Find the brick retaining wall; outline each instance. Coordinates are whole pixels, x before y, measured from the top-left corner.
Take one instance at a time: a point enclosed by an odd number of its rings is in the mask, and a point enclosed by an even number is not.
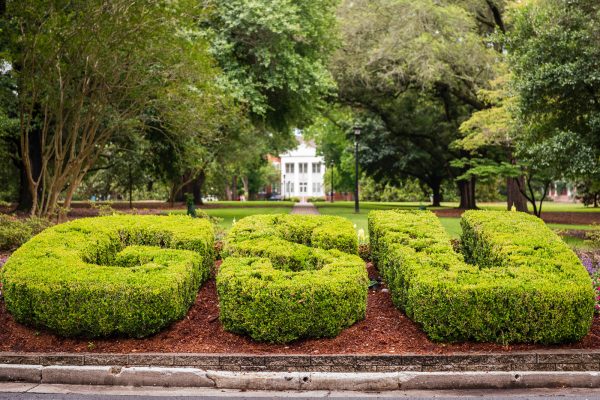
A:
[[[193,367],[210,370],[236,371],[319,372],[398,372],[402,371],[423,372],[494,371],[600,371],[600,351],[569,350],[565,351],[544,351],[509,353],[426,355],[264,355],[178,354],[169,353],[115,354],[86,353],[78,354],[46,353],[0,353],[0,364],[42,365],[47,366],[61,365],[84,366],[142,366]]]

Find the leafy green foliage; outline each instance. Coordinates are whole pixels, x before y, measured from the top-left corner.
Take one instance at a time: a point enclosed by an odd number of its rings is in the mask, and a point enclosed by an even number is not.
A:
[[[5,61],[0,53],[0,159],[4,161],[0,165],[0,200],[14,201],[16,197],[18,188],[18,171],[16,167],[18,160],[19,126],[19,121],[17,117],[17,101],[14,71],[10,70],[6,70],[6,65],[1,65]],[[1,18],[0,20],[0,36],[6,29]],[[3,46],[0,43],[0,50]]]
[[[213,53],[225,75],[221,79],[221,83],[241,103],[247,106],[254,120],[281,131],[289,130],[295,124],[301,125],[311,117],[317,107],[321,105],[323,97],[331,93],[335,86],[326,65],[335,44],[335,0],[210,0],[205,3],[212,12],[206,24]]]
[[[396,186],[389,183],[384,184],[375,182],[373,178],[363,178],[360,182],[360,192],[361,200],[371,201],[392,202],[408,202],[429,201],[426,191],[421,187],[416,179],[407,179],[400,183]]]
[[[432,339],[443,341],[473,340],[506,343],[520,342],[557,343],[579,340],[586,335],[591,325],[594,309],[594,295],[589,276],[576,256],[560,238],[535,217],[523,213],[511,212],[469,211],[464,214],[462,222],[463,232],[462,247],[466,257],[455,252],[441,224],[433,213],[417,211],[374,211],[369,214],[369,227],[372,252],[391,290],[394,304],[405,311],[410,318],[419,323]]]
[[[25,243],[32,237],[53,224],[50,221],[42,218],[32,217],[25,219],[18,219],[18,218],[0,214],[0,250],[13,250]]]
[[[45,327],[64,336],[100,337],[114,335],[141,337],[152,334],[184,316],[195,300],[198,288],[207,278],[213,261],[213,228],[207,220],[178,216],[130,216],[120,215],[77,220],[47,229],[17,250],[5,265],[1,276],[6,307],[18,322],[38,327]]]
[[[534,184],[546,190],[551,181],[561,179],[582,183],[591,189],[592,194],[599,180],[600,140],[600,51],[598,44],[600,37],[600,29],[597,22],[600,15],[600,4],[592,0],[561,1],[557,0],[523,2],[511,12],[511,28],[505,36],[508,64],[512,74],[510,87],[514,97],[513,115],[520,130],[518,137],[518,156],[524,161],[526,172],[532,177]]]
[[[112,164],[98,160],[114,157],[115,169],[120,175],[139,172],[134,166],[142,157],[124,157],[120,154],[126,137],[133,136],[135,142],[149,130],[161,138],[161,143],[187,143],[178,156],[167,160],[175,167],[202,158],[206,144],[218,136],[219,128],[230,115],[231,98],[214,83],[219,72],[209,52],[208,43],[200,37],[197,22],[203,12],[194,0],[156,1],[138,1],[116,0],[109,3],[101,1],[71,2],[60,0],[26,0],[7,2],[7,17],[14,22],[13,65],[18,71],[17,87],[21,137],[20,141],[27,186],[33,199],[32,214],[51,215],[55,213],[59,197],[64,194],[64,205],[68,207],[75,191],[87,174],[96,168],[107,168]]]
[[[600,91],[600,49],[597,44],[600,37],[600,28],[597,22],[600,15],[600,4],[593,0],[576,0],[567,2],[559,0],[547,0],[536,2],[529,2],[515,9],[512,15],[513,28],[506,38],[510,65],[514,75],[514,83],[519,99],[520,112],[527,122],[534,123],[539,134],[553,135],[555,130],[574,132],[595,145],[600,145],[600,113],[598,98]]]
[[[228,256],[221,266],[217,278],[217,288],[220,303],[221,321],[226,329],[237,333],[248,334],[255,340],[282,343],[308,337],[334,337],[344,328],[365,317],[368,280],[364,263],[357,255],[357,236],[350,222],[339,217],[284,215],[258,215],[245,218],[237,222],[226,239],[225,252]]]

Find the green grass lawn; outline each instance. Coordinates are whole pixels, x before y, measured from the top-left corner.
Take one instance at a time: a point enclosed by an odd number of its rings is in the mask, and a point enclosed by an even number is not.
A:
[[[262,207],[251,208],[234,208],[212,209],[206,209],[204,210],[208,215],[221,218],[220,226],[225,229],[229,229],[233,223],[234,218],[237,221],[247,216],[259,214],[276,214],[281,213],[286,214],[290,212],[290,208],[282,207]]]
[[[243,201],[245,202],[237,201],[222,201],[206,202],[204,206],[211,207],[224,207],[247,208],[261,207],[264,208],[270,207],[279,208],[287,207],[290,208],[294,206],[294,202],[288,200],[284,201]]]
[[[367,216],[370,211],[376,209],[391,209],[396,208],[413,209],[418,208],[419,204],[410,203],[407,206],[406,203],[377,203],[361,202],[360,214],[354,214],[354,203],[348,202],[339,202],[337,206],[336,203],[324,205],[326,204],[317,203],[320,213],[324,215],[335,215],[345,217],[354,223],[357,229],[364,229],[368,234],[367,221]],[[442,224],[452,238],[459,238],[461,233],[460,218],[446,218],[442,217],[440,220]],[[548,224],[552,229],[571,230],[585,230],[594,229],[593,225]],[[563,238],[571,247],[584,248],[589,248],[589,245],[581,239],[570,237]]]
[[[443,202],[441,207],[428,207],[430,203],[424,202],[366,202],[360,202],[361,208],[372,209],[394,209],[398,208],[405,209],[418,209],[419,206],[427,206],[428,209],[439,209],[454,208],[458,207],[458,202]],[[588,207],[578,203],[565,203],[543,202],[542,211],[559,212],[600,212],[600,208]],[[343,201],[333,203],[321,202],[314,203],[319,209],[324,208],[348,208],[353,209],[355,202]],[[495,202],[491,203],[477,202],[478,208],[489,210],[506,210],[506,202]]]
[[[378,209],[376,210],[397,209],[419,209],[419,207],[426,207],[431,210],[451,208],[458,206],[458,203],[442,203],[442,207],[429,207],[429,203],[425,202],[374,202],[360,201],[360,207],[369,210]],[[313,203],[320,209],[350,209],[353,213],[354,205],[354,201],[338,201],[333,203],[327,202],[319,202]]]
[[[261,214],[274,214],[281,213],[286,214],[290,212],[291,208],[289,207],[233,207],[229,208],[225,208],[203,209],[202,211],[211,216],[221,218],[219,226],[227,231],[232,226],[234,218],[236,220],[252,215]],[[177,210],[165,212],[165,214],[185,214],[186,210]]]
[[[600,208],[587,207],[580,203],[564,203],[544,202],[542,206],[542,213],[545,212],[600,212]],[[500,202],[498,203],[478,203],[478,207],[482,209],[497,210],[506,210],[506,202]],[[531,205],[529,205],[530,210],[531,212]]]
[[[317,207],[322,215],[334,215],[343,217],[348,219],[355,225],[357,230],[362,228],[368,235],[367,216],[371,210],[392,209],[398,208],[409,209],[417,209],[422,204],[416,203],[389,203],[361,202],[361,210],[359,214],[354,213],[354,202],[337,202],[335,203],[316,203]],[[279,206],[273,206],[273,202],[263,202],[269,204],[269,207],[251,206],[246,205],[253,202],[242,203],[243,207],[232,207],[236,205],[240,206],[240,202],[220,202],[221,204],[225,203],[227,207],[221,208],[215,208],[203,209],[203,211],[210,215],[221,219],[219,226],[225,230],[229,230],[235,218],[236,221],[247,216],[259,214],[273,214],[282,213],[286,214],[290,212],[293,203],[289,202],[284,203],[280,202],[274,203]],[[460,218],[447,218],[441,217],[440,221],[449,234],[451,238],[459,238],[461,233]],[[548,224],[552,229],[571,230],[586,230],[595,228],[591,225]],[[570,237],[563,238],[570,246],[580,248],[589,248],[588,244],[581,239]],[[168,212],[178,214],[185,213],[184,210]]]

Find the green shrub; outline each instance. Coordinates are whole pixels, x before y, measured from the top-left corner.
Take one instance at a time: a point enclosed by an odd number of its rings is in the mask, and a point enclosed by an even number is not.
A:
[[[49,228],[26,243],[13,254],[5,265],[1,275],[6,306],[17,321],[37,327],[45,327],[65,336],[77,336],[96,337],[114,335],[141,337],[149,335],[183,317],[196,298],[198,287],[207,279],[213,259],[213,232],[209,221],[184,217],[175,217],[117,215],[113,216],[81,219]]]
[[[540,219],[523,213],[480,211],[464,213],[462,221],[463,233],[461,246],[466,258],[454,251],[449,239],[437,217],[432,212],[416,211],[374,211],[369,214],[369,225],[372,253],[390,288],[394,303],[423,328],[431,339],[445,341],[473,340],[506,343],[518,342],[557,343],[579,340],[588,333],[592,320],[594,307],[594,295],[588,274],[574,253]]]
[[[239,220],[227,236],[224,253],[230,256],[221,265],[217,278],[221,322],[226,330],[249,335],[255,340],[282,343],[308,337],[332,337],[365,316],[368,279],[364,263],[357,255],[356,232],[349,221],[339,217],[305,216],[301,215],[256,215]]]
[[[46,219],[35,217],[31,217],[24,219],[19,219],[12,216],[0,214],[0,250],[13,250],[20,246],[32,237],[53,224],[50,221]]]
[[[589,230],[585,232],[585,242],[590,245],[596,248],[600,248],[600,229],[598,226],[594,226],[594,228]]]

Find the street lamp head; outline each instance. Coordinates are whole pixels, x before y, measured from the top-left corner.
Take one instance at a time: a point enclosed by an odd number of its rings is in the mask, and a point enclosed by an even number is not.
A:
[[[361,133],[361,127],[357,125],[353,128],[355,137],[359,137]]]

